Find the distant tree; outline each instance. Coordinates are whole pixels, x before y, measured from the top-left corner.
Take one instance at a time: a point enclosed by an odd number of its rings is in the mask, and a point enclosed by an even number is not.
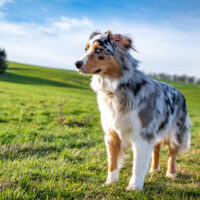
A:
[[[187,75],[182,75],[178,77],[178,81],[184,82],[188,82],[188,78]]]
[[[191,83],[195,83],[195,77],[191,76],[192,77],[188,77],[188,82]]]
[[[151,74],[148,74],[151,78],[160,80],[164,80],[179,81],[187,83],[193,83],[200,84],[200,79],[196,79],[196,77],[192,76],[182,75],[178,75],[176,74],[172,75],[164,73],[157,73],[159,74],[153,73],[149,73]]]
[[[174,81],[178,81],[178,75],[174,74],[173,77],[172,81],[173,80]]]
[[[6,54],[5,50],[0,48],[0,74],[3,74],[5,71],[7,67],[6,58]]]
[[[159,73],[158,75],[159,79],[164,80],[172,80],[172,76],[168,74],[164,73]]]
[[[150,73],[147,75],[153,79],[156,79],[156,74],[154,73]]]
[[[200,84],[200,78],[198,79],[197,79],[196,83],[199,84]]]
[[[158,75],[158,79],[165,80],[165,74],[163,73],[159,73]]]

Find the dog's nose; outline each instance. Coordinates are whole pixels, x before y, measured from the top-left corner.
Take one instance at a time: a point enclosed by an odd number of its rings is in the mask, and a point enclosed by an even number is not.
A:
[[[82,61],[79,61],[75,62],[76,67],[79,69],[80,69],[83,64],[83,62]]]

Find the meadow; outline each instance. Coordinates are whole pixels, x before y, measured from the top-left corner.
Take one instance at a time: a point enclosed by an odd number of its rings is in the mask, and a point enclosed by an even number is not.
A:
[[[174,181],[165,176],[166,172],[168,151],[166,147],[163,147],[161,153],[161,171],[155,174],[148,174],[145,179],[144,191],[138,192],[127,192],[125,189],[131,176],[132,164],[132,152],[128,153],[129,157],[120,173],[120,181],[110,186],[102,187],[107,175],[107,159],[106,150],[104,142],[104,134],[101,128],[95,93],[89,88],[90,76],[83,76],[74,71],[46,68],[10,62],[9,67],[6,73],[0,76],[0,199],[77,199],[145,199],[200,199],[200,85],[189,84],[176,82],[170,82],[175,86],[186,96],[189,114],[193,125],[191,129],[192,131],[191,147],[190,151],[179,155],[177,161],[177,168],[178,176]]]

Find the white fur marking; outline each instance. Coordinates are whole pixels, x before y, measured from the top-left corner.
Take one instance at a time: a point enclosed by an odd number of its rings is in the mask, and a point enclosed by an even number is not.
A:
[[[153,169],[151,168],[149,172],[151,173],[155,173],[159,171],[160,171],[160,167],[159,165],[158,169]]]
[[[83,65],[85,65],[88,59],[88,55],[86,54],[80,58],[80,61],[84,62],[83,63]]]
[[[119,177],[119,170],[117,169],[111,172],[108,172],[108,176],[105,184],[107,185],[118,181]]]
[[[151,155],[153,148],[150,144],[145,141],[140,137],[139,137],[134,141],[133,142],[133,149],[134,155],[133,166],[132,175],[131,179],[129,183],[129,187],[135,187],[141,190],[143,189],[144,179],[149,166]]]
[[[166,176],[169,178],[172,178],[173,179],[177,177],[177,174],[175,173],[171,174],[173,173],[169,173],[167,170]]]

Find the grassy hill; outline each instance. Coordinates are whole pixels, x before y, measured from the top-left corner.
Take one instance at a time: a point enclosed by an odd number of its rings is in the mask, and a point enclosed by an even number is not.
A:
[[[89,89],[89,81],[90,77],[80,75],[74,71],[46,68],[20,64],[11,62],[6,74],[0,76],[0,199],[117,199],[200,199],[200,86],[191,84],[179,83],[172,83],[186,95],[189,113],[193,122],[191,147],[191,151],[180,155],[177,160],[177,165],[178,177],[174,180],[165,177],[167,162],[167,148],[162,148],[161,157],[161,171],[154,175],[148,174],[145,180],[145,190],[140,192],[127,192],[125,189],[131,176],[132,159],[132,155],[129,151],[130,158],[126,161],[124,169],[120,170],[120,182],[108,187],[101,187],[106,180],[107,170],[107,159],[103,136],[103,132],[101,128],[95,94]]]

